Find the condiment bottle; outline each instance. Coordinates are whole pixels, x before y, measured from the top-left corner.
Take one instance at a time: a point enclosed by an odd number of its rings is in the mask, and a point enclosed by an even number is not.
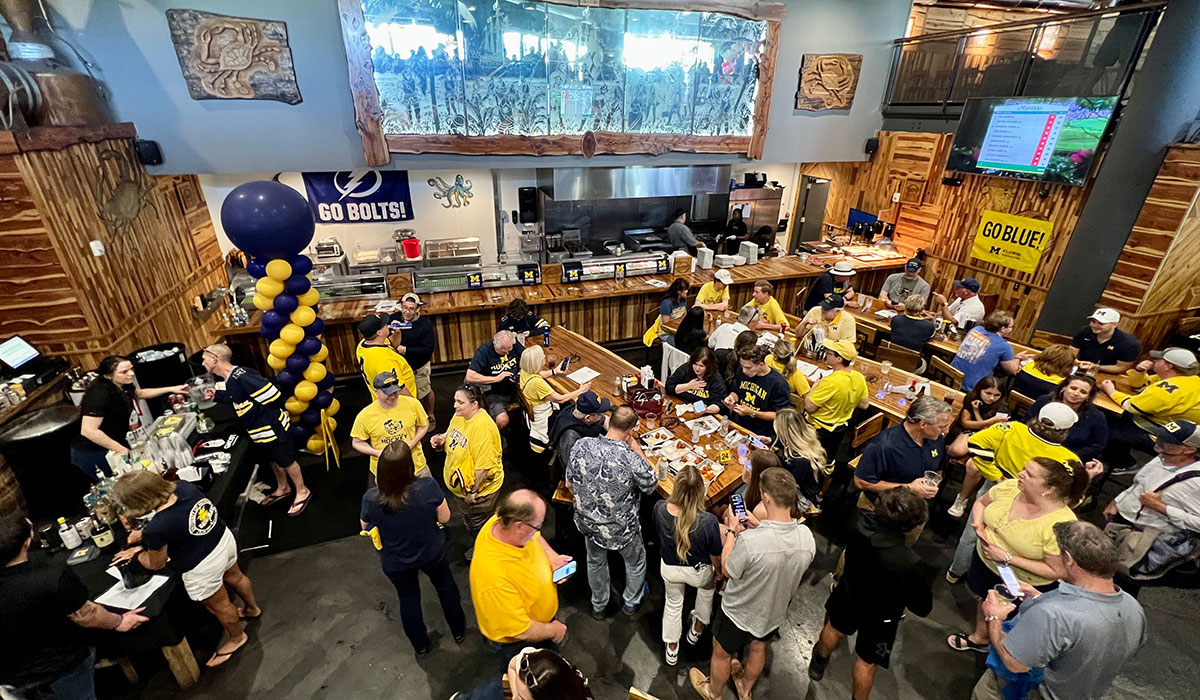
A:
[[[65,517],[60,517],[58,520],[59,526],[58,533],[64,545],[67,549],[74,549],[80,546],[82,542],[78,534],[73,526],[68,524]]]

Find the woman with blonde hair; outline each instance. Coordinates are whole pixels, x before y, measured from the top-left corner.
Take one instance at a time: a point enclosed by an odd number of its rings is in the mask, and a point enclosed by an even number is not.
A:
[[[790,342],[781,338],[774,345],[771,353],[766,358],[766,364],[772,369],[780,373],[788,383],[791,394],[802,397],[810,391],[811,387],[805,375],[799,370],[794,348]]]
[[[546,360],[543,348],[539,345],[534,345],[527,348],[522,352],[519,363],[520,370],[519,385],[521,396],[533,415],[529,418],[530,446],[534,453],[542,455],[549,443],[549,420],[555,404],[559,404],[574,401],[577,397],[590,390],[591,382],[586,382],[573,391],[563,394],[554,390],[546,380],[559,372],[556,367],[546,368]]]
[[[803,413],[795,409],[787,408],[777,412],[774,422],[776,437],[774,449],[782,464],[794,477],[802,496],[811,502],[816,500],[820,490],[823,473],[822,469],[826,462],[826,454],[818,439],[817,431],[804,417]]]
[[[132,560],[152,571],[169,567],[180,575],[185,590],[191,599],[200,602],[220,621],[228,636],[205,665],[211,668],[222,664],[249,641],[240,619],[256,619],[263,614],[255,599],[250,579],[239,569],[237,545],[232,533],[219,518],[216,507],[200,489],[184,481],[170,482],[150,471],[139,470],[123,474],[114,485],[112,494],[120,509],[122,521],[130,531],[127,548],[114,556],[114,564]],[[230,590],[243,600],[243,608],[235,608],[230,598]]]
[[[1024,365],[1014,377],[1013,390],[1033,399],[1055,390],[1058,386],[1073,370],[1078,352],[1076,348],[1063,344],[1052,344],[1037,354],[1032,361]]]
[[[668,665],[675,666],[678,659],[679,642],[682,631],[682,609],[686,587],[691,586],[697,589],[695,607],[689,617],[687,640],[689,644],[696,644],[704,628],[710,621],[715,584],[722,548],[718,519],[703,509],[707,488],[701,473],[694,467],[686,466],[676,475],[670,497],[656,502],[654,516],[660,544],[660,569],[665,588],[662,638],[665,644],[665,658]]]

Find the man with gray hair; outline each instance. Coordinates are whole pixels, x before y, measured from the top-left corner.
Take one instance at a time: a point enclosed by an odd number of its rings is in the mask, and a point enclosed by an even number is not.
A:
[[[991,591],[982,606],[992,642],[1004,669],[988,669],[973,690],[972,700],[1001,700],[1011,674],[1023,674],[1034,668],[1044,669],[1041,683],[1024,697],[1033,700],[1089,700],[1103,696],[1124,664],[1146,641],[1146,619],[1139,602],[1114,584],[1113,578],[1119,567],[1119,552],[1111,540],[1096,526],[1081,520],[1056,523],[1053,528],[1061,556],[1046,559],[1062,582],[1056,590],[1042,594],[1026,582],[1019,584],[1024,601],[1007,634],[1002,625],[1015,606]]]
[[[738,319],[735,323],[723,324],[713,331],[709,338],[708,344],[711,349],[719,353],[731,351],[734,347],[737,336],[742,332],[751,330],[750,326],[756,322],[762,314],[760,308],[751,304],[746,304],[738,311]]]
[[[503,330],[496,333],[493,339],[482,344],[475,353],[469,365],[465,378],[466,383],[480,386],[484,392],[487,402],[487,409],[499,429],[505,429],[509,425],[508,406],[515,401],[518,387],[516,379],[520,355],[524,348],[516,342],[514,334],[508,331]]]

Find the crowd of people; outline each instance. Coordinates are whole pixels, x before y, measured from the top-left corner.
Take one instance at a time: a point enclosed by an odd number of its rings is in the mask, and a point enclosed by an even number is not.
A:
[[[1118,312],[1099,308],[1076,337],[1028,358],[1012,350],[1013,315],[982,308],[975,279],[955,281],[953,304],[931,290],[915,257],[880,290],[879,299],[897,314],[892,326],[915,346],[927,323],[950,322],[965,333],[952,365],[963,373],[961,407],[925,395],[908,402],[901,422],[878,433],[857,456],[848,443],[852,423],[871,405],[850,311],[862,302],[852,286],[854,269],[840,262],[818,279],[792,336],[802,342],[816,334],[827,373],[813,383],[797,367],[798,345],[785,337],[764,346],[758,333],[792,328],[768,281],[758,281],[736,320],[706,334],[703,314],[727,311],[731,276],[719,270],[689,305],[690,284],[679,279],[667,289],[650,340],[685,344],[688,359],[663,380],[666,393],[728,420],[754,437],[741,480],[729,504],[708,508],[706,481],[692,465],[675,472],[667,498],[645,503],[668,476],[643,450],[638,413],[600,396],[587,384],[562,392],[549,382],[560,372],[539,344],[524,342],[551,327],[520,300],[507,310],[494,337],[478,348],[452,398],[453,414],[438,432],[429,367],[436,340],[416,295],[406,295],[397,318],[375,313],[363,319],[357,357],[372,400],[353,421],[352,446],[370,459],[371,479],[358,516],[398,597],[403,631],[419,657],[434,648],[421,609],[419,572],[431,581],[453,640],[463,643],[469,624],[446,548],[451,492],[473,544],[466,553],[474,620],[496,665],[495,679],[456,698],[502,698],[504,680],[517,698],[591,698],[586,679],[560,654],[569,630],[559,615],[558,585],[578,571],[575,559],[556,550],[546,535],[548,496],[560,479],[570,498],[595,620],[605,620],[616,610],[635,616],[650,597],[647,542],[655,542],[664,593],[662,635],[664,663],[676,666],[682,643],[694,645],[710,629],[713,647],[707,671],[691,667],[687,676],[700,697],[717,700],[730,682],[739,698],[750,698],[817,547],[809,525],[832,500],[852,495],[850,516],[837,524],[847,544],[833,576],[820,635],[807,660],[812,681],[821,681],[842,637],[856,635],[852,698],[868,699],[878,667],[888,668],[902,617],[931,613],[935,576],[913,547],[932,515],[967,519],[945,581],[964,582],[978,601],[974,625],[946,638],[952,650],[989,654],[973,698],[1098,698],[1146,638],[1145,615],[1127,589],[1195,556],[1200,522],[1200,362],[1182,347],[1152,352],[1140,363],[1140,342],[1116,328]],[[116,560],[179,573],[187,594],[214,614],[226,633],[207,666],[222,665],[248,641],[244,621],[261,615],[250,580],[239,568],[233,533],[199,488],[136,471],[117,480],[114,493],[131,536]],[[27,562],[33,532],[27,520],[0,517],[0,595],[5,623],[25,630],[60,612],[33,638],[70,648],[51,665],[19,667],[11,642],[0,642],[0,682],[28,689],[90,687],[90,651],[76,627],[128,630],[144,621],[137,611],[114,616],[88,600],[68,570],[53,581]],[[268,500],[292,499],[288,515],[301,515],[311,497],[287,439],[288,417],[277,388],[252,369],[233,365],[230,348],[217,343],[203,351],[205,367],[225,381],[213,398],[232,403],[262,458],[273,465],[277,483]],[[111,449],[124,446],[105,426],[112,403],[129,401],[117,360],[87,406],[81,438]],[[1103,510],[1105,529],[1078,519],[1081,509],[1105,497],[1097,483],[1139,462],[1142,452],[1155,455]],[[506,456],[519,455],[525,488],[506,488]],[[1023,415],[1010,415],[1009,388],[1035,400]],[[1101,391],[1125,411],[1110,420],[1093,404]],[[1132,394],[1092,374],[1127,370]],[[47,601],[39,615],[10,608],[25,597]],[[444,454],[441,480],[430,472],[426,446]],[[622,560],[623,586],[611,582],[610,554]],[[960,470],[961,486],[949,507],[948,482]],[[695,589],[693,609],[683,614],[687,588]],[[92,464],[95,450],[79,449],[79,461]],[[929,296],[940,310],[924,311]]]

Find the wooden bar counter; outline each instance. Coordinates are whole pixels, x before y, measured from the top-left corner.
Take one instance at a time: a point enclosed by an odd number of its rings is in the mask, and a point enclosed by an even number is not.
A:
[[[677,276],[689,280],[694,289],[711,280],[715,269],[680,275],[669,274],[629,277],[623,281],[601,280],[568,284],[561,282],[559,265],[543,265],[543,284],[427,294],[422,297],[426,304],[421,313],[432,321],[439,344],[432,360],[436,365],[468,361],[477,348],[495,333],[504,310],[513,299],[524,299],[542,318],[579,332],[596,343],[639,339],[648,327],[647,314],[657,309],[666,289],[652,285],[649,280],[671,283]],[[825,267],[815,262],[806,262],[794,256],[763,259],[756,264],[731,268],[731,309],[750,300],[753,282],[765,278],[774,284],[776,297],[787,311],[793,309]],[[330,352],[328,366],[336,374],[356,373],[355,348],[360,339],[356,327],[364,315],[372,312],[378,300],[321,302],[319,312],[326,325],[324,338]],[[265,371],[268,342],[258,334],[261,312],[253,311],[248,326],[220,329],[231,343],[247,349],[245,361]],[[877,288],[885,276],[903,266],[903,259],[868,262],[852,261],[858,273],[855,282],[869,289]],[[397,300],[412,288],[409,275],[389,276],[390,297]],[[827,262],[837,259],[825,255],[821,260]]]

